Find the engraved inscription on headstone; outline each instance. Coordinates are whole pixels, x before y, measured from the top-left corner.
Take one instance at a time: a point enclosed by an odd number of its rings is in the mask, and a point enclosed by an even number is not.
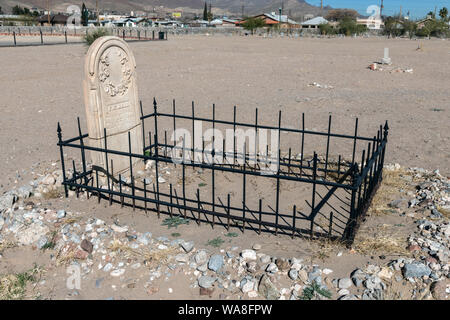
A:
[[[90,47],[86,57],[85,66],[84,95],[90,147],[105,148],[104,130],[106,127],[107,149],[128,152],[129,150],[128,135],[130,131],[132,153],[141,154],[143,141],[140,117],[140,112],[138,96],[135,59],[127,43],[118,37],[103,37],[96,40]],[[128,173],[130,165],[129,157],[109,154],[108,159],[109,172],[115,175]],[[105,153],[91,152],[92,164],[106,170],[106,158]],[[139,161],[135,160],[133,166],[137,165]]]

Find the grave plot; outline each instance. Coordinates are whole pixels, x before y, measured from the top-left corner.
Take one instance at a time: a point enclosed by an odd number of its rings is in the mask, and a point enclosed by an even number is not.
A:
[[[177,219],[189,219],[198,224],[207,223],[213,227],[238,228],[243,232],[268,232],[296,237],[328,237],[352,243],[359,222],[367,210],[381,180],[388,133],[387,122],[372,138],[358,135],[358,119],[351,133],[332,133],[332,117],[328,117],[328,131],[322,132],[306,130],[304,113],[300,118],[298,128],[289,128],[282,125],[282,112],[278,112],[275,123],[261,123],[256,109],[254,123],[240,122],[237,107],[230,110],[228,119],[216,117],[216,106],[212,105],[210,115],[196,114],[194,103],[184,110],[192,109],[190,114],[178,112],[175,100],[172,105],[159,107],[155,99],[151,108],[144,108],[138,99],[134,58],[126,43],[115,37],[96,40],[89,50],[86,63],[85,99],[89,133],[83,133],[78,120],[78,136],[64,141],[61,128],[58,123],[58,136],[65,190],[74,189],[113,203],[124,205]],[[72,175],[67,175],[65,155],[75,150],[80,153],[81,165],[72,164]]]

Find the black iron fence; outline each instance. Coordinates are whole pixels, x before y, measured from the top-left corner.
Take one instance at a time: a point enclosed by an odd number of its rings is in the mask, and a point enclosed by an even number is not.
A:
[[[0,27],[0,46],[6,47],[17,46],[57,45],[60,44],[74,44],[84,42],[83,37],[96,29],[89,27],[68,28],[66,27],[41,27],[31,26],[9,27]],[[158,28],[108,28],[110,34],[121,38],[126,41],[149,41],[168,40],[168,31]]]
[[[88,134],[83,134],[78,120],[78,136],[63,141],[61,128],[58,123],[58,137],[66,197],[69,189],[87,192],[88,197],[94,195],[109,202],[157,212],[158,217],[163,214],[191,219],[200,224],[222,225],[229,229],[236,226],[243,232],[249,228],[259,233],[267,232],[287,234],[291,236],[326,237],[352,242],[360,219],[364,216],[381,181],[388,133],[388,125],[381,126],[374,137],[363,137],[358,134],[358,119],[356,119],[353,133],[348,135],[331,132],[332,117],[328,118],[328,130],[324,132],[307,130],[305,126],[305,114],[301,116],[300,128],[290,128],[282,126],[282,112],[278,112],[278,122],[276,126],[264,125],[258,122],[258,109],[256,109],[254,124],[237,121],[237,110],[234,106],[232,120],[216,119],[216,106],[212,105],[212,117],[201,117],[196,115],[194,102],[190,116],[177,113],[175,99],[168,112],[160,111],[154,99],[152,113],[145,114],[141,103],[141,126],[144,139],[142,153],[132,153],[130,133],[128,133],[128,150],[115,150],[108,148],[107,133],[104,129],[104,148],[88,146]],[[195,124],[197,120],[210,127],[233,130],[232,148],[226,147],[225,139],[218,141],[214,136],[207,147],[203,138],[200,147],[195,144]],[[278,134],[277,152],[269,152],[268,144],[265,152],[257,151],[256,144],[263,130],[275,130]],[[142,164],[152,161],[155,182],[139,178],[133,165],[138,159]],[[235,137],[239,128],[250,128],[255,130],[255,144],[250,148],[247,139],[240,150]],[[113,157],[129,158],[129,171],[126,177],[114,173]],[[177,130],[177,126],[191,129],[191,142],[184,135],[182,141],[169,141],[168,136]],[[101,153],[106,162],[105,168],[93,165],[86,160],[88,152]],[[71,170],[67,170],[66,150],[79,150],[82,163],[77,165],[73,159]],[[172,177],[176,180],[168,184],[159,179],[169,165],[172,169]],[[319,147],[314,139],[322,139],[325,152],[320,156],[314,151],[310,154],[305,150]],[[195,182],[195,174],[208,178],[208,184]],[[270,163],[276,163],[275,168],[268,174],[264,170]],[[339,147],[341,152],[330,154],[331,145]],[[210,161],[219,154],[223,157],[221,162]],[[283,141],[297,141],[284,148]],[[193,161],[196,152],[205,155]],[[173,154],[179,155],[177,161],[173,161]]]

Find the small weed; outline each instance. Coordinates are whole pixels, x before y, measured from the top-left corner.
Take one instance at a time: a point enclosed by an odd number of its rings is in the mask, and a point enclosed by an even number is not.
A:
[[[318,294],[329,299],[333,296],[332,295],[331,292],[327,290],[322,288],[315,282],[313,284],[303,290],[303,295],[299,298],[302,300],[311,300]]]
[[[0,300],[20,300],[25,299],[26,287],[29,282],[35,282],[37,277],[42,271],[39,267],[35,265],[31,270],[22,273],[0,276]]]
[[[217,248],[221,246],[225,241],[219,237],[216,238],[211,240],[210,240],[205,244],[208,245],[209,245]]]
[[[57,232],[53,230],[51,240],[46,243],[46,244],[40,249],[44,251],[48,249],[54,249],[56,245],[56,240]]]
[[[230,237],[230,238],[234,237],[238,237],[238,234],[233,232],[225,234],[226,237]]]
[[[171,236],[177,238],[175,237],[179,237],[182,235],[179,233],[172,233]]]
[[[200,183],[199,182],[198,187],[203,187],[207,185],[206,183]]]
[[[430,109],[431,111],[436,112],[440,112],[444,111],[444,109],[434,108]]]
[[[189,224],[189,220],[187,219],[185,219],[179,216],[175,216],[177,217],[167,218],[163,221],[162,226],[168,226],[169,229],[173,227],[178,228],[179,225],[185,224]]]

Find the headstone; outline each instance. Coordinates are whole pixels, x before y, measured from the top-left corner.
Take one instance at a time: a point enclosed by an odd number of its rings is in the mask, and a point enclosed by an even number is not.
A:
[[[90,147],[105,148],[104,129],[106,129],[107,150],[129,152],[129,140],[128,136],[130,132],[131,149],[133,153],[142,154],[143,142],[138,95],[135,59],[127,43],[118,37],[110,36],[97,39],[89,48],[85,62],[84,95],[88,130],[89,136],[88,140]],[[108,165],[109,173],[115,175],[121,174],[125,176],[129,174],[130,164],[129,157],[108,153]],[[106,170],[106,157],[105,153],[90,151],[93,166],[101,167]],[[137,166],[141,162],[137,159],[133,159],[133,166]],[[113,165],[111,168],[111,160]]]
[[[385,64],[391,64],[391,58],[389,56],[389,48],[385,48],[384,51],[384,58],[382,59],[382,63]]]

